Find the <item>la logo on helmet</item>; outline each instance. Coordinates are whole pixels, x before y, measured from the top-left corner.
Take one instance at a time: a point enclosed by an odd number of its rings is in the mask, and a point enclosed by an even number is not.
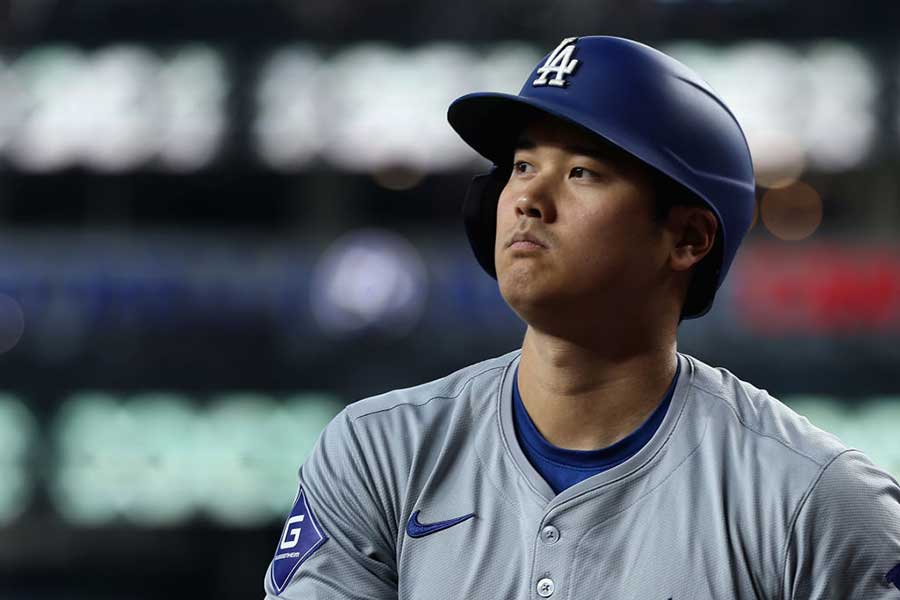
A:
[[[570,37],[563,40],[553,51],[542,66],[536,72],[540,74],[539,78],[533,81],[533,87],[549,85],[563,88],[566,84],[565,76],[572,74],[579,63],[578,59],[573,59],[572,55],[575,49],[574,42],[579,38],[575,37]],[[555,76],[551,79],[547,79],[550,74]]]

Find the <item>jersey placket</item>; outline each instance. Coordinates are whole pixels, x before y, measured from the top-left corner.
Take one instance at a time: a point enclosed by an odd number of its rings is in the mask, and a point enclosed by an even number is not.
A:
[[[536,531],[533,552],[534,559],[531,577],[530,596],[534,598],[567,598],[569,588],[566,570],[572,559],[572,543],[576,536],[571,535],[566,538],[564,526],[560,525],[557,519],[558,509],[554,509],[545,514]]]

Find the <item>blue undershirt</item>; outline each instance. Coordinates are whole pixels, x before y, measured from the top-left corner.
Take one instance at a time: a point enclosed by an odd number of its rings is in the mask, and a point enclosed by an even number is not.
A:
[[[575,484],[596,474],[614,467],[637,453],[652,437],[662,422],[669,407],[680,370],[680,364],[677,365],[675,375],[663,399],[651,415],[633,432],[621,440],[607,447],[594,450],[571,450],[558,447],[547,441],[537,429],[526,410],[519,394],[518,381],[518,367],[514,375],[513,390],[514,421],[516,436],[526,457],[547,482],[556,494]]]

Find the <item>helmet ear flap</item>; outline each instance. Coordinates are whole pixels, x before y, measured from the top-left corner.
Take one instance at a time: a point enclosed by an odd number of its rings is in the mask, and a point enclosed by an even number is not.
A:
[[[474,177],[470,184],[462,206],[463,218],[469,241],[476,258],[481,266],[490,276],[496,279],[496,273],[494,255],[496,232],[496,219],[497,205],[500,194],[508,179],[510,168],[505,168],[494,165],[490,172]]]

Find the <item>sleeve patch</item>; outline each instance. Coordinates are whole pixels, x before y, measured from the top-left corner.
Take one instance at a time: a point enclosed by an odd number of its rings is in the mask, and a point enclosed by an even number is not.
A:
[[[277,545],[271,568],[271,579],[277,593],[281,593],[303,562],[328,539],[309,507],[303,488],[301,486],[290,514],[287,519]]]
[[[900,564],[898,564],[889,571],[885,577],[886,581],[892,584],[900,590]]]

